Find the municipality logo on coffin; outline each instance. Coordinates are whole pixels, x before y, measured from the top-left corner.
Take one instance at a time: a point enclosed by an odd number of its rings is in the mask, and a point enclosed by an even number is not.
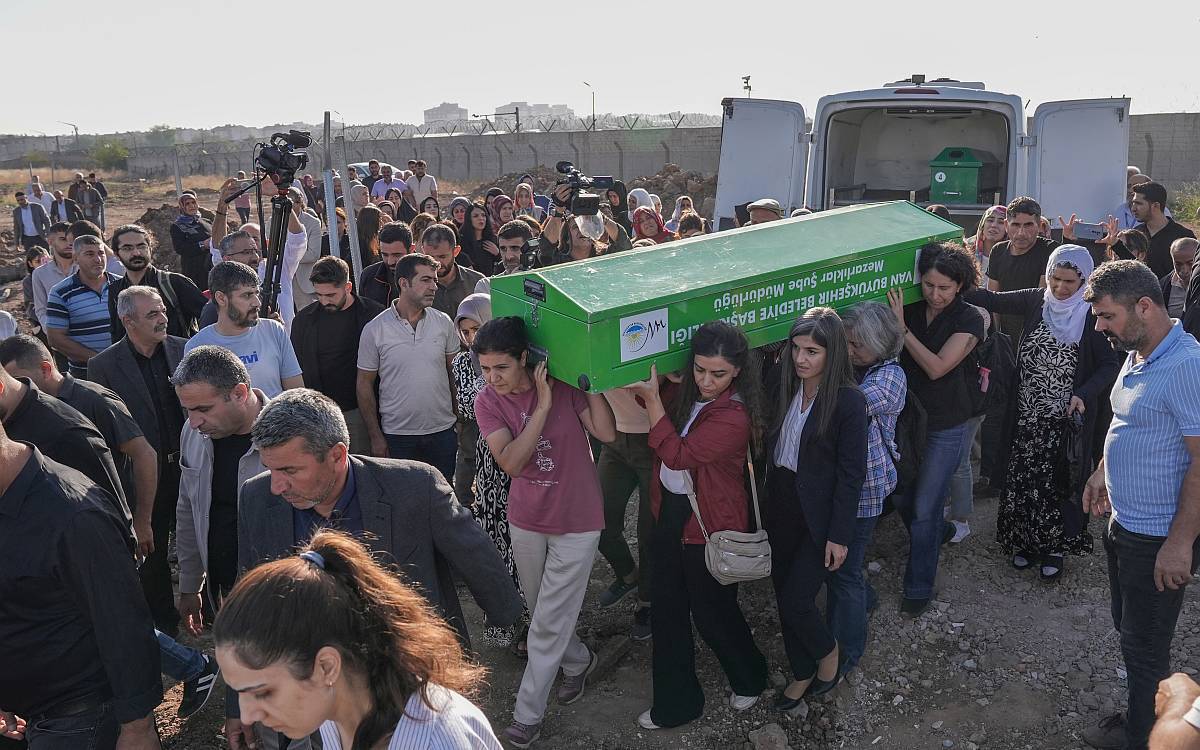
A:
[[[624,362],[666,352],[669,344],[668,310],[665,308],[657,310],[626,317],[620,319],[620,361]]]

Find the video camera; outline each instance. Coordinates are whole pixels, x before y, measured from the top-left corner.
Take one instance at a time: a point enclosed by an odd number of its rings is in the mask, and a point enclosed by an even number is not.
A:
[[[600,196],[586,191],[591,188],[606,190],[614,185],[614,178],[610,176],[601,176],[589,177],[583,174],[570,161],[561,161],[556,164],[556,171],[564,176],[557,181],[557,185],[569,185],[572,190],[572,197],[569,205],[571,213],[578,216],[593,216],[598,213],[600,205]]]
[[[269,145],[262,144],[256,160],[257,166],[268,176],[281,192],[290,187],[294,181],[296,172],[305,168],[308,162],[308,156],[304,150],[312,144],[311,134],[306,131],[291,130],[287,133],[276,133],[271,136]]]

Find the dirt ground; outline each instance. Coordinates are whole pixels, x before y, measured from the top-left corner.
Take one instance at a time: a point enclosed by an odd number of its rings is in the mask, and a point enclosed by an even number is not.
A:
[[[868,650],[853,677],[828,696],[810,702],[804,719],[790,719],[769,708],[776,688],[782,684],[784,659],[773,593],[767,581],[742,586],[740,598],[759,646],[769,658],[773,684],[756,707],[737,715],[723,703],[725,679],[707,646],[698,646],[700,677],[708,698],[704,717],[686,727],[649,733],[636,725],[636,716],[650,705],[650,645],[624,639],[631,617],[629,600],[604,611],[595,604],[612,573],[598,556],[579,626],[580,635],[614,666],[588,685],[586,697],[568,708],[550,704],[538,748],[649,748],[763,748],[783,746],[750,743],[750,733],[772,723],[783,729],[792,748],[994,748],[1004,750],[1036,750],[1081,747],[1080,731],[1125,700],[1118,641],[1109,616],[1107,572],[1098,537],[1093,555],[1069,560],[1067,570],[1056,584],[1044,584],[1035,573],[1014,571],[993,540],[996,500],[978,500],[972,520],[973,534],[960,545],[944,548],[935,607],[916,621],[899,616],[900,583],[907,554],[907,533],[894,515],[881,521],[868,560],[869,578],[879,593],[880,605],[871,619]],[[524,663],[481,640],[482,617],[467,590],[459,588],[481,662],[490,668],[489,684],[479,702],[498,732],[508,723]],[[166,748],[221,750],[219,699],[183,726],[173,717],[181,689],[173,687],[158,714]],[[1185,604],[1174,645],[1174,666],[1193,672],[1200,655],[1200,607],[1193,598]],[[631,512],[627,525],[627,538],[635,528]],[[1101,521],[1093,520],[1092,533],[1098,535]]]

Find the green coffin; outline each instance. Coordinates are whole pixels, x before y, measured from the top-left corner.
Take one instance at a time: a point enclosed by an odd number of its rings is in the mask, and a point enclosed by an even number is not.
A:
[[[930,241],[962,240],[962,229],[906,201],[847,207],[622,253],[540,269],[533,272],[492,278],[493,316],[520,316],[526,321],[535,355],[545,355],[551,375],[594,394],[647,378],[652,362],[664,373],[685,366],[690,335],[703,323],[720,319],[742,327],[754,347],[785,339],[793,323],[806,309],[817,306],[845,307],[864,300],[885,299],[888,287],[903,287],[907,302],[920,297],[915,268],[918,249]]]

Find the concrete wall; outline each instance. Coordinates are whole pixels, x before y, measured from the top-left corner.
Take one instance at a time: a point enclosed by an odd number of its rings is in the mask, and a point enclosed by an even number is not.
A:
[[[627,179],[655,174],[669,161],[684,169],[713,174],[718,166],[720,131],[718,127],[697,128],[582,131],[540,133],[434,136],[387,140],[365,140],[347,143],[350,161],[365,161],[373,156],[398,165],[415,156],[428,160],[430,172],[437,177],[469,184],[488,181],[503,174],[528,170],[538,165],[551,166],[558,160],[569,160],[587,174],[610,174]],[[1131,117],[1129,163],[1136,165],[1174,190],[1184,184],[1200,182],[1200,113],[1136,115]],[[181,146],[180,166],[182,173],[231,174],[238,169],[250,169],[250,143],[238,144],[206,144],[203,153],[192,144]],[[163,177],[173,174],[174,148],[139,148],[129,161],[130,172],[138,176]],[[310,172],[323,168],[323,148],[314,148]],[[340,149],[334,147],[334,162],[341,164]]]
[[[1200,184],[1200,114],[1193,113],[1135,115],[1131,117],[1129,163],[1137,166],[1171,190],[1178,189],[1185,183]]]
[[[355,162],[376,158],[401,166],[410,158],[424,158],[428,163],[430,172],[438,178],[469,183],[488,181],[503,174],[528,170],[538,165],[553,166],[558,160],[570,161],[587,174],[608,174],[626,178],[656,174],[668,161],[684,169],[715,174],[719,160],[720,128],[669,128],[615,131],[539,133],[434,136],[386,140],[361,140],[347,143],[348,161]],[[249,168],[250,144],[208,144],[203,154],[182,148],[180,158],[181,173],[225,173]],[[129,171],[136,176],[163,177],[173,173],[175,153],[172,148],[142,148],[129,158]],[[312,148],[309,172],[323,168],[323,148]],[[339,147],[333,149],[334,164],[342,164]]]

